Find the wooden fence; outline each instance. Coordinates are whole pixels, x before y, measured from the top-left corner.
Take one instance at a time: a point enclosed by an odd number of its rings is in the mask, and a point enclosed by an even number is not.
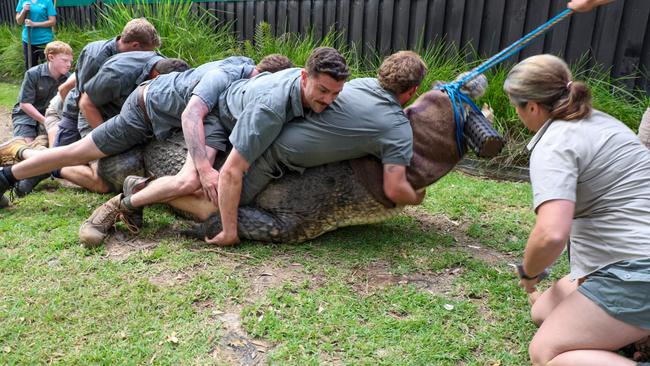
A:
[[[459,46],[469,44],[483,57],[491,55],[515,41],[565,8],[568,0],[218,0],[206,2],[195,2],[194,6],[208,11],[221,20],[231,22],[240,39],[252,39],[257,23],[264,21],[271,25],[276,34],[312,30],[319,37],[332,28],[342,33],[346,42],[356,44],[361,52],[367,54],[376,50],[385,55],[395,50],[414,47],[420,42],[426,45],[440,38]],[[650,0],[620,0],[588,13],[574,14],[521,52],[518,59],[544,52],[560,55],[572,63],[586,54],[590,57],[589,65],[598,65],[611,70],[613,77],[632,76],[627,84],[650,91]],[[81,24],[95,24],[98,10],[105,5],[100,2],[91,5],[58,7],[59,21]],[[0,22],[12,22],[15,13],[16,0],[0,0]]]

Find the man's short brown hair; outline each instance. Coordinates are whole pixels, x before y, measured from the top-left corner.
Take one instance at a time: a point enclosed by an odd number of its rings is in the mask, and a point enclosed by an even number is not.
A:
[[[121,34],[121,40],[126,43],[133,42],[139,42],[142,46],[156,48],[161,47],[161,39],[155,27],[148,21],[144,18],[137,18],[131,20],[125,25]]]
[[[378,80],[383,88],[398,95],[415,86],[416,87],[420,85],[425,76],[428,68],[419,55],[411,51],[400,51],[386,58],[380,67],[378,73]]]
[[[350,72],[344,57],[335,49],[330,47],[318,47],[313,50],[308,59],[306,65],[307,73],[311,76],[322,73],[327,74],[335,80],[340,81],[347,79],[350,74]]]
[[[47,44],[44,51],[46,58],[50,55],[64,54],[73,55],[73,51],[70,45],[64,42],[60,41],[52,41]]]
[[[154,67],[154,70],[161,74],[167,74],[173,72],[182,72],[188,70],[190,67],[184,60],[176,58],[167,58],[157,62]]]
[[[256,65],[256,69],[260,72],[270,72],[272,73],[286,69],[291,68],[294,66],[291,60],[286,56],[279,54],[271,54],[266,56]]]

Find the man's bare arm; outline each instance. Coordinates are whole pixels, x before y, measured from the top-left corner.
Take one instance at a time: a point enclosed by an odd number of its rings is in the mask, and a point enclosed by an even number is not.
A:
[[[385,164],[383,177],[384,179],[383,188],[386,195],[390,200],[399,205],[416,205],[421,203],[427,191],[416,192],[406,178],[406,167],[404,166],[392,164]]]
[[[80,110],[88,122],[88,123],[93,129],[99,126],[104,122],[103,117],[101,113],[97,107],[91,100],[86,93],[83,93],[80,98],[79,105]]]
[[[43,124],[45,117],[30,103],[20,103],[19,106],[26,114],[38,122],[38,123]]]
[[[208,107],[199,96],[193,95],[190,99],[187,106],[181,116],[181,120],[183,133],[189,153],[193,161],[201,182],[202,187],[205,194],[214,204],[218,204],[217,188],[218,184],[219,174],[212,166],[212,162],[208,157],[205,145],[204,118],[209,112]]]
[[[76,85],[76,74],[74,73],[70,75],[70,76],[67,80],[58,87],[58,91],[61,97],[62,101],[65,100],[66,97],[70,90],[72,90]]]

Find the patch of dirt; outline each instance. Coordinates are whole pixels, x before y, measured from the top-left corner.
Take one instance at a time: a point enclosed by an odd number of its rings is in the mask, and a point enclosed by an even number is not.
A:
[[[268,343],[258,339],[254,339],[249,336],[243,328],[240,317],[241,307],[237,307],[230,312],[224,313],[219,313],[215,316],[220,322],[224,332],[217,344],[210,353],[217,364],[223,364],[247,366],[262,365],[266,365],[266,354],[271,347]]]
[[[149,282],[154,285],[161,287],[172,287],[185,284],[191,280],[194,276],[203,271],[208,267],[207,262],[202,265],[198,265],[176,271],[171,271],[167,270],[149,278]]]
[[[519,259],[511,253],[505,253],[489,247],[484,247],[481,243],[467,235],[467,230],[470,224],[457,222],[450,219],[447,216],[438,214],[434,215],[414,206],[407,206],[403,212],[418,221],[422,230],[425,231],[434,230],[452,236],[456,242],[455,249],[460,250],[469,254],[474,258],[485,262],[490,265],[494,265],[506,263],[515,263]]]
[[[144,251],[152,249],[159,245],[159,241],[154,239],[143,239],[136,236],[129,235],[118,230],[113,232],[105,242],[106,258],[115,261],[125,261],[132,253]]]
[[[0,107],[0,143],[1,143],[9,139],[13,136],[13,131],[11,119],[11,111],[3,107]]]
[[[247,277],[248,281],[251,285],[246,297],[251,303],[266,296],[268,290],[280,287],[287,283],[294,285],[299,284],[307,280],[311,281],[312,285],[322,283],[322,276],[313,275],[306,273],[302,265],[298,263],[285,264],[277,263],[268,263],[249,269]]]
[[[453,288],[452,285],[456,277],[463,273],[463,268],[459,267],[445,270],[440,272],[423,272],[400,275],[394,274],[389,271],[390,265],[386,262],[374,262],[366,267],[356,270],[348,282],[355,288],[356,292],[364,296],[369,296],[377,290],[399,285],[411,285],[420,290],[435,294],[449,296]]]

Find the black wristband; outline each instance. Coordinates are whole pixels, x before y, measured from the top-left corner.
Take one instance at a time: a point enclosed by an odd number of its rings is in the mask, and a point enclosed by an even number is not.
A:
[[[523,264],[519,264],[518,266],[517,264],[517,269],[520,280],[521,279],[531,280],[538,279],[539,275],[538,275],[531,277],[526,274],[523,267]]]

